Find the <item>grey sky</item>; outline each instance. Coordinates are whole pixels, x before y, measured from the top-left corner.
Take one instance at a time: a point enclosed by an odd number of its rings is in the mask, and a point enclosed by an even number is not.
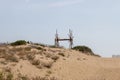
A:
[[[74,34],[74,45],[86,45],[93,49],[94,52],[99,54],[103,56],[110,56],[113,54],[120,54],[120,36],[119,38],[120,30],[120,22],[119,24],[120,18],[120,1],[118,0],[0,0],[0,42],[14,41],[20,39],[30,40],[34,42],[39,42],[49,44],[54,44],[54,37],[56,29],[58,29],[58,33],[59,31],[61,37],[67,37],[68,31],[70,29],[72,29]],[[61,45],[63,45],[68,46],[66,41],[65,43],[67,44],[61,43]]]

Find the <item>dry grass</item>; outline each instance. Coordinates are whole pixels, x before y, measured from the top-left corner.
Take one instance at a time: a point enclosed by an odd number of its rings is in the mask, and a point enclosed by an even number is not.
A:
[[[53,77],[36,77],[31,80],[59,80],[57,78]]]
[[[57,55],[53,55],[52,54],[51,59],[55,61],[59,59],[59,56]]]
[[[20,47],[18,48],[14,47],[11,49],[9,49],[9,51],[13,52],[16,53],[14,52],[19,52],[24,50],[24,48]]]
[[[46,57],[51,59],[55,61],[59,59],[59,56],[57,54],[49,53],[45,53],[45,55]]]
[[[27,54],[26,56],[28,60],[34,60],[35,56],[34,54]]]
[[[24,50],[27,51],[31,51],[32,48],[30,47],[25,47]]]
[[[45,67],[46,68],[51,68],[53,63],[53,61],[49,61],[39,60],[33,59],[35,60],[30,61],[33,66],[34,64],[37,68],[41,69]]]
[[[34,65],[39,65],[40,63],[40,61],[38,60],[33,60],[32,63]]]
[[[47,68],[51,68],[53,63],[52,61],[45,61],[41,63],[43,64],[42,65]]]
[[[0,80],[13,80],[13,75],[11,71],[11,68],[7,67],[5,67],[4,66],[3,71],[0,72]]]
[[[60,52],[60,53],[57,54],[64,57],[65,55],[65,54]]]
[[[6,53],[6,49],[0,49],[0,55]]]
[[[14,62],[18,62],[19,61],[18,57],[17,57],[14,55],[6,55],[5,58],[7,61]]]

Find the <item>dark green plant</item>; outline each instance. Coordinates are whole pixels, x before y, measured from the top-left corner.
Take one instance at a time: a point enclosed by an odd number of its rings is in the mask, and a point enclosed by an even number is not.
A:
[[[99,57],[101,56],[98,55],[93,53],[93,52],[89,47],[85,46],[76,46],[72,48],[74,50],[81,51],[81,52],[86,54],[89,55],[93,55]]]
[[[85,46],[76,46],[71,49],[75,50],[80,51],[84,53],[93,53],[91,49],[89,47]]]
[[[10,44],[13,46],[24,45],[25,45],[28,43],[24,40],[18,40]]]

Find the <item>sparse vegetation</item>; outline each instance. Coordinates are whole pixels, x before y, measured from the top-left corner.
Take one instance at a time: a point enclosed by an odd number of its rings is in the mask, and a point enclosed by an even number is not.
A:
[[[0,49],[0,55],[6,53],[6,50],[4,49]]]
[[[44,49],[40,47],[36,47],[36,49],[41,50],[42,50]]]
[[[0,80],[4,80],[4,73],[2,72],[0,72]]]
[[[31,49],[31,47],[25,47],[24,50],[26,51],[30,51]]]
[[[53,63],[54,62],[48,61],[46,62],[42,62],[42,65],[47,68],[51,68]]]
[[[57,54],[64,57],[65,55],[65,54],[60,52],[60,53]]]
[[[33,60],[35,57],[35,55],[33,54],[27,54],[26,56],[28,60]]]
[[[39,65],[40,63],[40,61],[38,60],[33,60],[32,63],[34,65]]]
[[[10,72],[0,72],[0,80],[13,80],[13,74]]]
[[[34,43],[34,45],[36,45],[44,47],[47,45],[40,43]]]
[[[55,77],[48,77],[44,76],[46,77],[37,77],[31,79],[33,80],[59,80]]]
[[[16,56],[12,55],[6,55],[5,59],[8,61],[14,62],[18,62],[19,60]]]
[[[15,48],[15,47],[9,50],[9,51],[14,53],[17,52],[23,51],[24,49],[20,47],[19,48]]]
[[[53,59],[55,61],[59,59],[59,56],[55,55],[54,55],[50,58]]]
[[[15,80],[30,80],[26,75],[22,75],[20,72],[18,75],[18,78]]]
[[[7,79],[5,80],[13,80],[13,74],[12,73],[8,73],[7,75]]]

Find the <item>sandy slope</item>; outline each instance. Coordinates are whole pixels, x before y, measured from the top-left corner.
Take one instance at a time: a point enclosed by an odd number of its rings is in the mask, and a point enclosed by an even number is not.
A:
[[[20,73],[29,77],[43,76],[47,76],[51,77],[53,76],[57,78],[57,80],[120,80],[120,58],[101,58],[93,56],[86,55],[80,52],[72,50],[62,49],[52,48],[44,47],[45,51],[42,51],[43,54],[40,53],[42,52],[36,49],[32,49],[31,52],[36,54],[33,55],[36,55],[36,59],[39,59],[41,62],[41,60],[45,62],[53,61],[53,63],[50,69],[45,67],[41,68],[37,68],[35,65],[31,64],[29,60],[28,59],[22,60],[24,59],[19,59],[19,62],[9,62],[9,63],[5,65],[1,63],[0,64],[0,68],[3,69],[5,67],[10,67],[13,74],[17,76]],[[59,56],[59,60],[58,58],[56,61],[54,61],[49,57],[46,57],[47,54],[55,55]],[[65,56],[58,55],[58,53],[64,53]],[[2,61],[2,57],[1,59],[0,61]],[[25,46],[28,47],[28,46],[29,45]],[[35,52],[32,52],[33,51]]]
[[[57,63],[56,64],[53,68],[53,70],[57,70],[55,72],[56,75],[59,75],[60,78],[64,80],[120,80],[120,74],[119,76],[120,72],[120,59],[114,59],[110,58],[112,59],[102,58],[97,58],[89,56],[75,54],[78,52],[74,52],[76,53],[72,53],[71,58],[64,60],[66,61],[62,60]]]

